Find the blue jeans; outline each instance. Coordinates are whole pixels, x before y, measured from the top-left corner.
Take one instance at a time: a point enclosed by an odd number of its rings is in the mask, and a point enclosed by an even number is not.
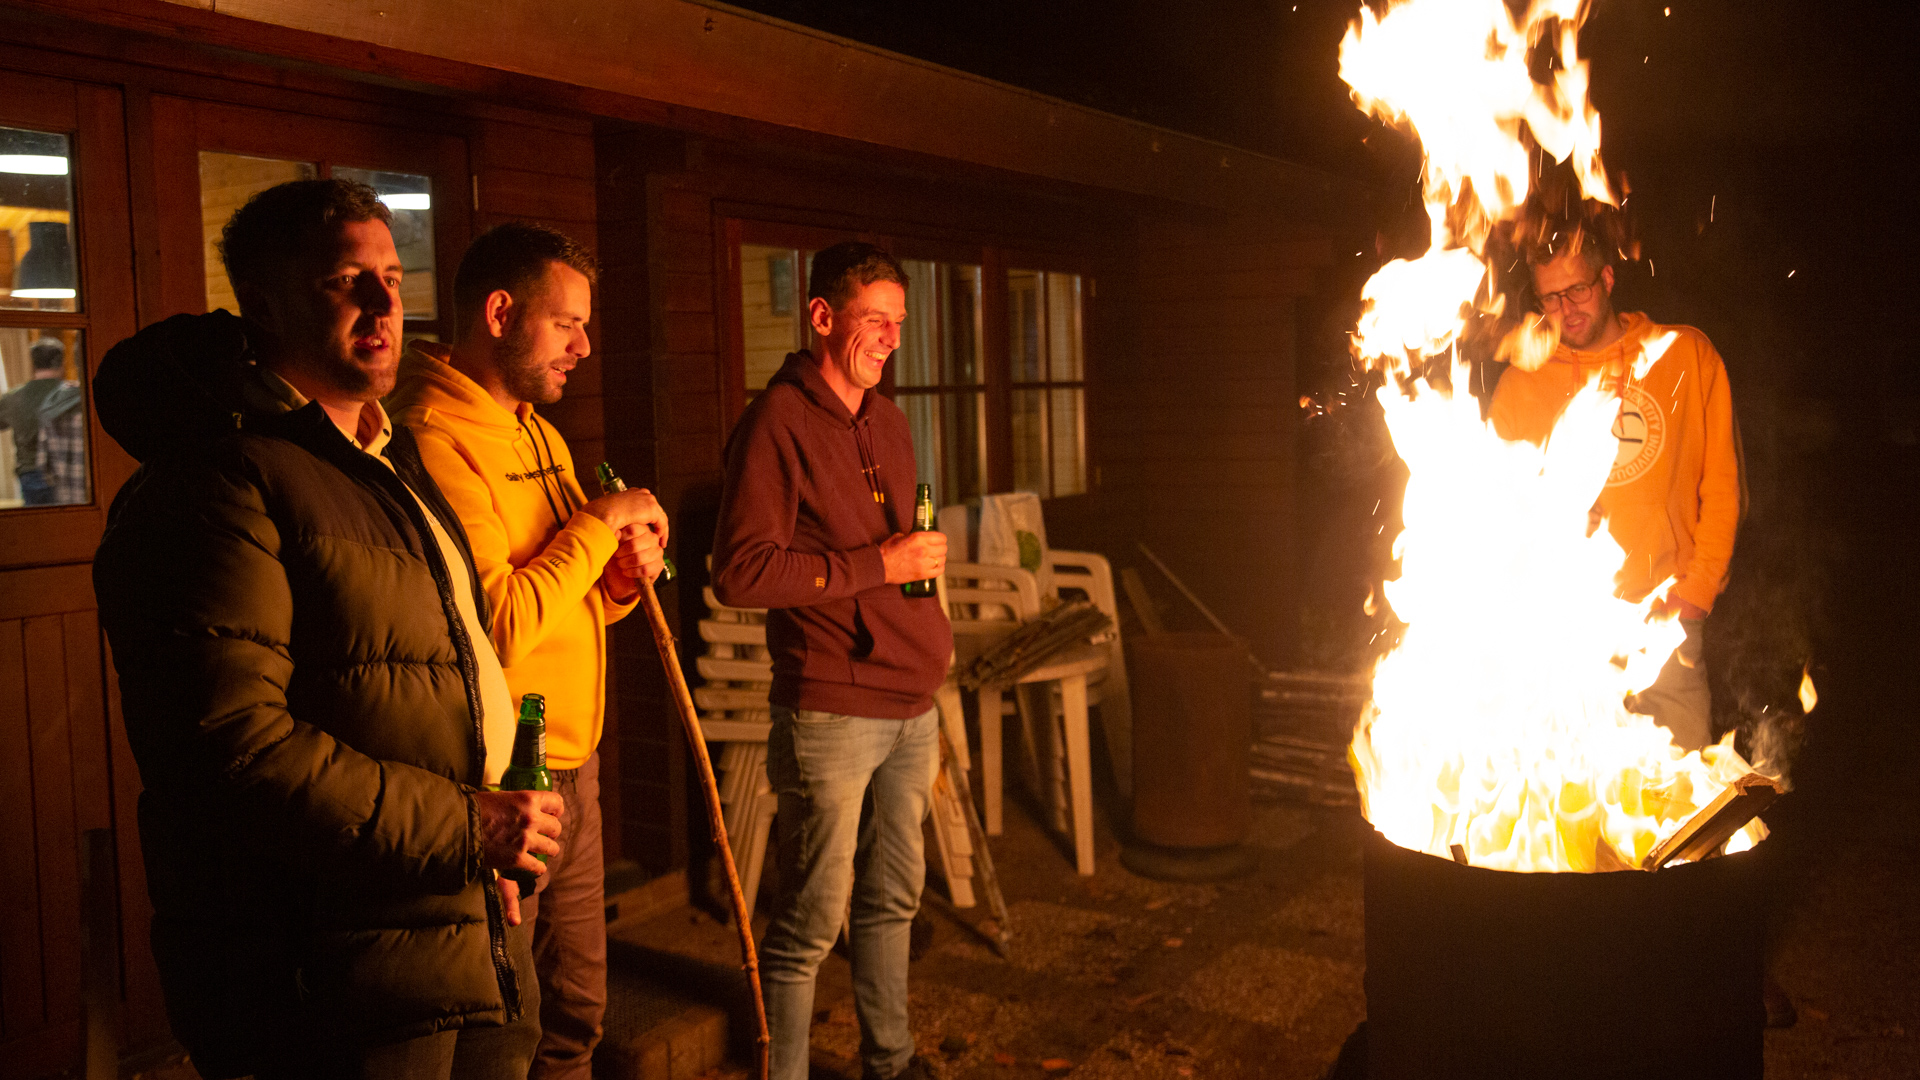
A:
[[[856,1011],[861,1026],[863,1073],[869,1077],[890,1078],[905,1069],[913,1052],[907,1003],[909,935],[924,882],[923,822],[938,761],[937,709],[903,721],[773,707],[766,769],[778,799],[777,844],[780,896],[759,952],[770,1030],[772,1080],[807,1080],[816,972],[836,940],[851,901],[850,938]]]
[[[18,472],[16,478],[24,505],[30,506],[55,504],[55,491],[43,472],[37,469],[30,469],[25,471]]]

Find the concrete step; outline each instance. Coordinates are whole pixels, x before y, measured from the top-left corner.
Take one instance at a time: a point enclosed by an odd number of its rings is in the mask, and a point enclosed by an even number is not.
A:
[[[702,1001],[678,980],[661,975],[653,956],[616,941],[609,944],[608,1004],[602,1041],[595,1054],[594,1075],[602,1080],[693,1080],[721,1069],[727,1064],[729,1023],[725,1010]]]
[[[744,973],[739,968],[737,943],[727,952],[733,932],[691,906],[686,878],[681,872],[647,882],[636,865],[615,863],[608,868],[608,1005],[603,1038],[594,1058],[594,1075],[601,1080],[720,1080],[748,1075],[752,1053],[753,1011]]]

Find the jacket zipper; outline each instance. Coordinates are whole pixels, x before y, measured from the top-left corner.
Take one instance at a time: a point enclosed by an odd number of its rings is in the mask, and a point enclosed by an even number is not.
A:
[[[402,513],[414,528],[435,579],[451,635],[460,657],[462,677],[473,725],[474,746],[484,769],[485,754],[484,713],[480,696],[474,646],[453,596],[451,573],[419,502],[396,471],[388,466],[356,462],[354,466],[366,470],[377,488],[399,505]],[[519,1018],[517,984],[506,948],[504,915],[493,889],[482,879],[488,917],[489,943],[503,1002],[509,1021]],[[397,498],[387,484],[397,484],[402,490]]]

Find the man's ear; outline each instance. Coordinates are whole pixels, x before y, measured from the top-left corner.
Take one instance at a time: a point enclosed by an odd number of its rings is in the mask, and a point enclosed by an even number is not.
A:
[[[496,289],[487,296],[482,311],[482,320],[490,336],[497,339],[507,336],[512,320],[517,314],[513,297],[509,292],[503,289]]]
[[[1603,267],[1600,273],[1600,279],[1603,285],[1604,290],[1609,297],[1615,285],[1615,276],[1613,267],[1609,265]]]
[[[822,337],[829,336],[832,329],[834,313],[826,298],[815,297],[809,301],[809,323],[813,330]]]

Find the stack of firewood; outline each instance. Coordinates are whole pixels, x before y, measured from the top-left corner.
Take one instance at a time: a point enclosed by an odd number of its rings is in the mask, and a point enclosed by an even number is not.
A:
[[[985,685],[1008,686],[1068,648],[1087,643],[1110,630],[1112,619],[1090,602],[1077,601],[1059,605],[1021,626],[975,660],[960,676],[960,683],[970,691]]]
[[[1364,678],[1311,673],[1269,671],[1255,680],[1254,740],[1251,748],[1250,775],[1254,796],[1342,806],[1358,805],[1357,791],[1346,753],[1355,723],[1371,692]]]

